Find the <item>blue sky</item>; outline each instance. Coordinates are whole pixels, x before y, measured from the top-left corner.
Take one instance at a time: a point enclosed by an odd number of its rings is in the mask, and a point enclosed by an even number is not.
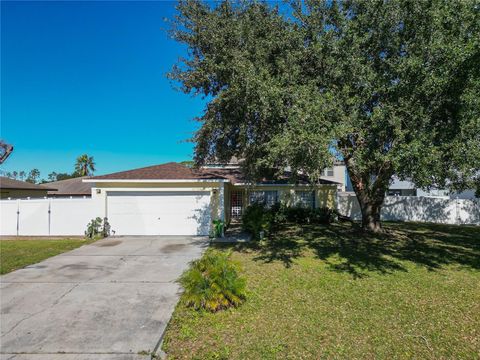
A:
[[[193,144],[185,142],[198,126],[192,119],[202,113],[204,101],[176,91],[165,75],[180,56],[185,55],[185,48],[169,39],[164,29],[167,25],[163,19],[173,17],[175,2],[99,2],[95,1],[69,2],[1,2],[1,137],[15,146],[14,154],[1,166],[4,171],[39,169],[44,179],[50,171],[72,172],[76,156],[85,153],[95,157],[97,170],[96,175],[171,161],[191,159]]]

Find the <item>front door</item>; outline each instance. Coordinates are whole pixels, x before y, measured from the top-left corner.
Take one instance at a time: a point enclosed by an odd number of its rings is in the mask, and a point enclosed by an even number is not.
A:
[[[237,219],[241,218],[243,209],[243,199],[244,195],[243,191],[232,191],[231,194],[231,218],[233,219]]]

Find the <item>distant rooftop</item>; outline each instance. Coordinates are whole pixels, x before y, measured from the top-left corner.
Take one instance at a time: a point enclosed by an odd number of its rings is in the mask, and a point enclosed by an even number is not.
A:
[[[82,180],[88,177],[77,177],[75,178],[67,179],[49,183],[47,185],[58,189],[58,191],[49,191],[47,195],[64,196],[91,196],[91,189],[93,185],[92,183],[86,183]]]
[[[31,190],[46,191],[44,190],[56,191],[56,188],[48,186],[40,185],[35,184],[23,181],[13,179],[5,177],[0,177],[0,189],[19,190]]]

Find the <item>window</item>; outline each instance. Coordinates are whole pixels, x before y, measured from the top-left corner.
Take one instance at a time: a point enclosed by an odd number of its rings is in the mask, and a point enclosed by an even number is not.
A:
[[[334,175],[334,171],[333,167],[331,168],[325,168],[323,171],[323,176],[333,177]]]
[[[315,208],[315,195],[314,191],[297,191],[296,194],[297,199],[296,200],[297,206],[299,206],[309,208]]]
[[[278,193],[275,189],[275,191],[252,191],[249,196],[250,204],[255,203],[255,202],[262,203],[268,207],[270,207],[278,202]]]

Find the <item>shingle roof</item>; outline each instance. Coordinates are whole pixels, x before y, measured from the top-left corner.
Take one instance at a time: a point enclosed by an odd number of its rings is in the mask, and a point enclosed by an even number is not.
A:
[[[92,183],[86,183],[82,180],[88,177],[79,177],[75,178],[67,179],[49,183],[47,185],[58,189],[58,191],[49,191],[48,193],[49,195],[66,196],[72,196],[91,195],[91,189],[93,185]]]
[[[192,169],[179,163],[171,162],[165,164],[157,165],[136,169],[98,176],[91,177],[94,180],[104,180],[108,179],[117,180],[180,180],[187,179],[185,180],[214,179],[225,179],[217,174],[213,174],[208,171]]]
[[[57,189],[56,188],[48,186],[33,184],[28,182],[12,179],[5,177],[0,177],[0,189],[23,190],[39,190],[37,191],[44,190],[42,191],[49,190],[54,191]]]
[[[164,164],[151,166],[132,170],[119,172],[110,174],[92,177],[89,179],[96,180],[204,180],[208,179],[213,180],[229,180],[232,184],[245,183],[246,180],[239,168],[206,168],[194,169],[174,162]],[[288,172],[281,179],[273,180],[265,179],[259,183],[268,184],[283,184],[287,183],[290,176]],[[297,183],[308,183],[308,178],[304,176],[299,178]],[[318,183],[327,184],[337,184],[336,182],[322,179]]]

